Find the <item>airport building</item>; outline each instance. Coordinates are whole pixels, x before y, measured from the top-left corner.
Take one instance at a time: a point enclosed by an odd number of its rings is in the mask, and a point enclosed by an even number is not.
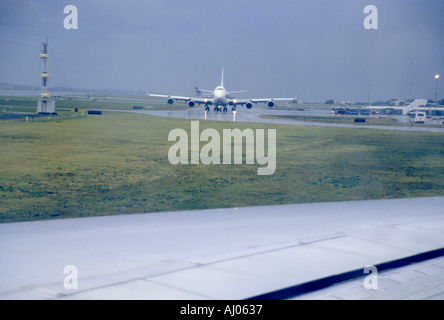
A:
[[[411,115],[419,112],[423,113],[428,117],[444,117],[444,107],[436,105],[432,105],[427,103],[428,99],[418,99],[408,104],[407,104],[405,100],[397,100],[396,98],[392,98],[391,102],[387,105],[377,106],[365,106],[364,108],[336,107],[332,108],[332,114],[347,115]]]
[[[444,108],[440,107],[433,107],[427,104],[428,99],[418,99],[408,104],[403,100],[392,101],[389,106],[368,106],[364,108],[372,114],[400,115],[408,115],[412,113],[419,112],[425,112],[427,116],[444,116]]]

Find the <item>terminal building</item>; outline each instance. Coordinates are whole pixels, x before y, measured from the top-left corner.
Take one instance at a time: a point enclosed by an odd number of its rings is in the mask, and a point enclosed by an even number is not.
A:
[[[366,106],[363,110],[368,110],[371,115],[376,113],[390,115],[408,115],[412,113],[419,112],[425,112],[427,116],[444,116],[444,107],[433,107],[427,104],[428,99],[418,99],[409,104],[406,104],[405,101],[396,101],[392,103],[388,106]]]
[[[379,106],[366,106],[362,108],[345,106],[341,107],[333,107],[332,111],[332,115],[390,115],[402,115],[406,116],[408,115],[412,116],[418,113],[424,114],[425,117],[430,118],[436,117],[440,118],[444,118],[444,107],[436,105],[427,104],[428,99],[418,99],[408,104],[405,100],[397,100],[396,98],[392,98],[391,102],[387,105]]]

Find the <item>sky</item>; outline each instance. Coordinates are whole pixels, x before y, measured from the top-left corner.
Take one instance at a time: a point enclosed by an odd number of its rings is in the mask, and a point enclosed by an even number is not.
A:
[[[444,0],[274,0],[125,0],[0,0],[0,82],[39,87],[42,64],[38,57],[42,43],[48,36],[50,48],[49,72],[51,76],[48,86],[68,86],[80,89],[106,89],[129,90],[178,95],[194,95],[194,86],[211,91],[220,84],[222,66],[225,70],[224,84],[228,91],[248,90],[238,98],[294,97],[307,102],[324,102],[329,99],[362,102],[368,101],[369,88],[371,101],[385,101],[393,97],[403,99],[420,98],[435,99],[435,74],[441,75],[438,85],[438,99],[444,98]],[[366,5],[374,5],[378,10],[378,29],[367,30],[364,26]],[[68,15],[63,12],[66,5],[75,5],[78,11],[78,29],[65,29],[64,20]]]

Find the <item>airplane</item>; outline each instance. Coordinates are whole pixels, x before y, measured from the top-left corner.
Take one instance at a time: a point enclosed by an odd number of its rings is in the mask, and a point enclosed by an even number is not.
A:
[[[213,96],[213,91],[206,90],[202,90],[197,87],[195,87],[196,93],[196,94],[198,97],[202,97],[203,96],[207,98],[212,98]],[[203,93],[203,91],[207,92],[207,93],[205,96]]]
[[[197,97],[213,98],[214,97],[213,93],[215,92],[213,91],[208,90],[200,89],[197,87],[195,87]],[[236,91],[234,92],[229,92],[230,97],[231,99],[235,99],[235,97],[233,96],[231,96],[231,94],[238,93],[244,93],[248,91]],[[204,92],[206,93],[204,96]]]
[[[239,100],[234,98],[232,94],[244,92],[246,91],[242,91],[228,92],[224,86],[224,68],[222,68],[222,74],[221,85],[217,87],[213,92],[196,88],[196,92],[201,94],[204,92],[211,95],[207,97],[189,97],[166,95],[152,94],[146,93],[151,97],[155,97],[166,98],[168,104],[172,105],[176,101],[183,101],[187,102],[189,107],[193,107],[197,105],[205,104],[205,111],[210,111],[210,105],[214,105],[214,111],[220,111],[227,112],[228,105],[232,107],[232,111],[236,111],[237,106],[246,106],[247,109],[251,109],[254,105],[252,104],[265,103],[270,107],[275,107],[275,101],[291,101],[295,98],[276,98],[254,99],[243,99]]]

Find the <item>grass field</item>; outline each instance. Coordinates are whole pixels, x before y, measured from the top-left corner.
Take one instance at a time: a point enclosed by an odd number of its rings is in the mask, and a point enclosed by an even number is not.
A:
[[[161,99],[155,100],[154,98],[144,97],[137,97],[139,98],[134,100],[122,99],[121,101],[117,98],[113,99],[109,97],[105,99],[102,98],[95,101],[89,99],[77,97],[79,98],[70,100],[67,98],[50,98],[56,101],[56,109],[61,108],[76,109],[117,110],[132,110],[134,106],[142,107],[145,108],[149,106],[148,110],[183,110],[189,108],[187,104],[175,102],[173,105],[168,105],[165,99]],[[38,97],[22,97],[0,96],[0,112],[6,108],[6,111],[22,111],[22,107],[27,107],[36,113]],[[64,111],[57,110],[58,113]],[[13,108],[15,107],[21,107],[19,108]]]
[[[105,113],[101,116],[90,116],[43,122],[4,121],[0,122],[0,222],[7,222],[165,211],[333,201],[430,196],[444,195],[444,134],[297,126],[231,123],[200,121],[200,130],[213,127],[222,135],[222,129],[246,128],[277,129],[277,166],[275,174],[270,176],[257,176],[258,165],[171,165],[168,160],[168,150],[175,142],[168,142],[168,133],[175,128],[182,128],[190,133],[190,120],[163,118],[145,115]]]

